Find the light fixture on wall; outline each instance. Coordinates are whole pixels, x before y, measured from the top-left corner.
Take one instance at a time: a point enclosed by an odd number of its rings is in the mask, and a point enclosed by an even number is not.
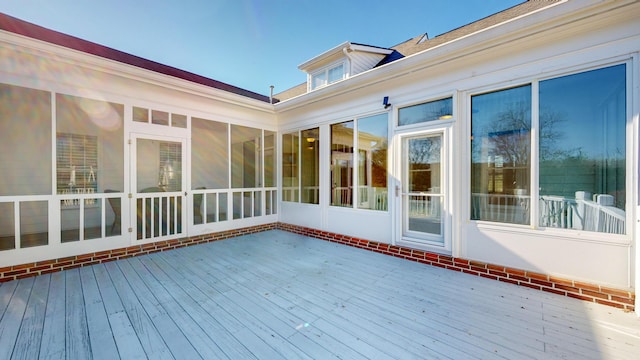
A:
[[[383,105],[385,109],[389,108],[391,105],[391,103],[389,101],[389,97],[387,96],[386,95],[383,99]]]

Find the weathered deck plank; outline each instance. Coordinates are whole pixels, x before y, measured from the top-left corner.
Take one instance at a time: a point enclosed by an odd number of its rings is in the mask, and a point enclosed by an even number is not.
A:
[[[42,337],[39,354],[39,359],[66,359],[66,339],[66,317],[65,319],[66,284],[65,273],[59,272],[50,275],[50,281]]]
[[[84,359],[91,358],[92,356],[85,306],[79,272],[78,268],[65,272],[66,278],[66,301],[65,314],[66,324],[65,328],[66,334],[65,338],[67,343],[65,345],[67,357],[75,359]]]
[[[94,359],[114,359],[114,354],[118,353],[104,305],[92,267],[80,268],[80,275],[85,303],[89,336],[92,352]]]
[[[0,359],[6,359],[11,358],[21,325],[31,290],[36,279],[30,278],[17,280],[18,283],[6,307],[5,313],[0,321]]]
[[[462,358],[517,359],[579,358],[584,359],[635,359],[640,350],[640,319],[619,310],[441,269],[281,231],[269,231],[228,240],[6,283],[0,285],[0,358],[30,358],[55,359],[74,358],[279,359],[458,359]]]
[[[49,276],[41,276],[36,278],[31,291],[16,343],[12,355],[11,359],[22,359],[29,360],[38,358],[42,336],[50,278]]]

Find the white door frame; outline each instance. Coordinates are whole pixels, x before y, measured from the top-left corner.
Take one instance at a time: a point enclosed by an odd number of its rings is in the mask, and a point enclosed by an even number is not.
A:
[[[188,139],[180,137],[176,137],[138,133],[130,133],[129,136],[130,145],[129,149],[130,165],[130,174],[128,179],[130,192],[129,197],[129,228],[131,244],[135,245],[149,243],[164,240],[179,238],[187,236],[188,225],[187,220],[188,209],[187,194],[188,179],[187,168],[187,153]],[[138,139],[157,141],[165,141],[169,142],[180,143],[182,147],[181,156],[181,191],[163,192],[155,197],[168,199],[171,197],[175,198],[179,197],[181,200],[179,204],[181,210],[179,224],[175,224],[176,227],[172,235],[170,230],[163,234],[162,226],[160,223],[160,235],[148,238],[138,239],[137,213],[136,208],[139,197],[137,182],[138,182],[137,159],[138,146],[137,141]],[[159,177],[159,172],[155,177]]]
[[[452,170],[451,148],[452,124],[434,127],[396,131],[394,135],[394,164],[393,171],[395,182],[392,192],[394,203],[394,244],[438,253],[451,254],[452,248],[452,233],[451,229],[452,219],[452,206],[453,202],[451,190],[452,186],[451,168]],[[434,237],[410,237],[404,235],[405,217],[406,210],[403,201],[408,174],[405,173],[405,162],[404,149],[407,139],[424,136],[440,136],[442,140],[441,151],[441,188],[440,193],[443,199],[441,212],[442,230],[441,240],[437,241]]]

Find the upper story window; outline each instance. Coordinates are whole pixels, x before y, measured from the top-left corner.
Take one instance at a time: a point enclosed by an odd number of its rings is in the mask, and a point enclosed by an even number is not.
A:
[[[310,89],[313,90],[341,80],[344,78],[344,63],[340,63],[340,64],[324,68],[315,73],[311,74],[311,82]]]

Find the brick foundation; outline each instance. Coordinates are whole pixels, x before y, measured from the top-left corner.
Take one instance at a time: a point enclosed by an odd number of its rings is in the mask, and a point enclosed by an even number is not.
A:
[[[185,238],[164,241],[56,259],[23,264],[0,268],[0,282],[4,282],[101,263],[157,252],[226,239],[248,234],[277,229],[359,248],[468,274],[505,282],[551,293],[606,305],[634,312],[635,292],[618,289],[517,269],[444,255],[357,238],[335,233],[283,223],[272,223]]]

